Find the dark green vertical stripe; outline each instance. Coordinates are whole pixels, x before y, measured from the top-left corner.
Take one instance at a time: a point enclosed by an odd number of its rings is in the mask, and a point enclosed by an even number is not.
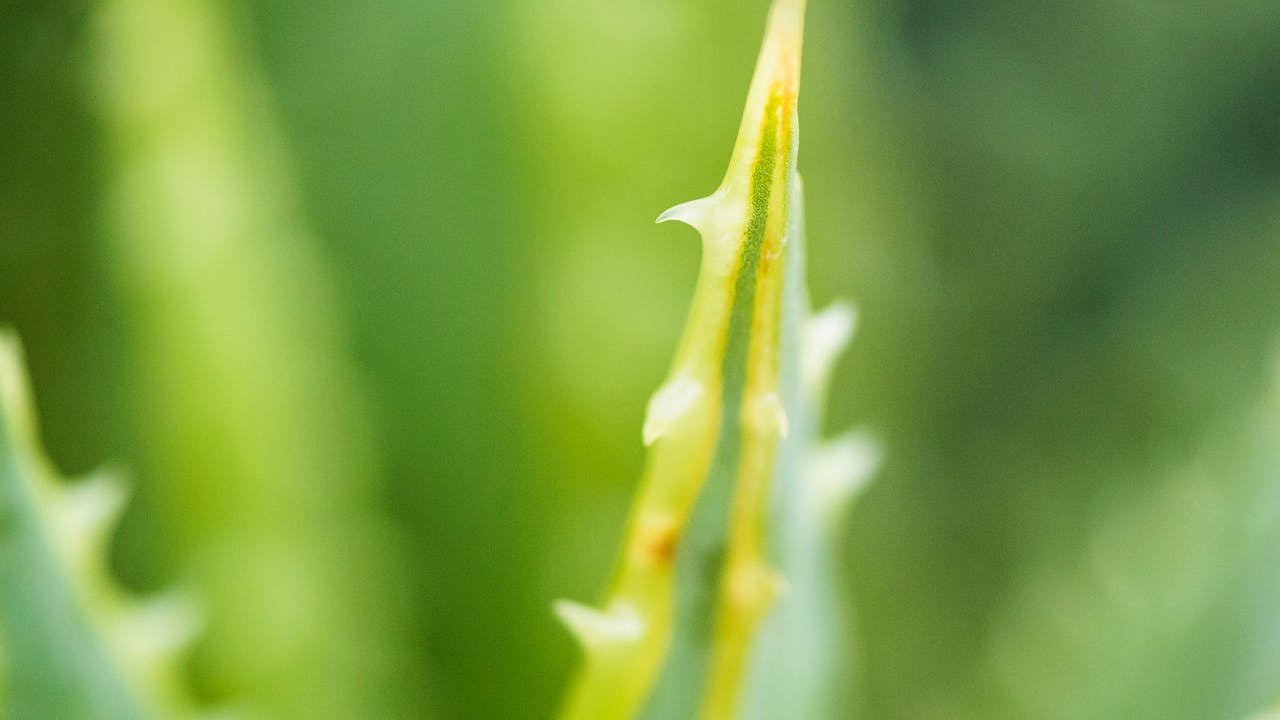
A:
[[[751,347],[758,273],[776,165],[779,97],[773,95],[765,109],[765,121],[750,184],[750,212],[735,280],[722,364],[722,419],[712,462],[681,539],[675,557],[674,607],[671,640],[660,674],[641,715],[642,720],[669,720],[695,717],[702,701],[710,668],[718,591],[722,578],[732,502],[742,446],[741,412]]]

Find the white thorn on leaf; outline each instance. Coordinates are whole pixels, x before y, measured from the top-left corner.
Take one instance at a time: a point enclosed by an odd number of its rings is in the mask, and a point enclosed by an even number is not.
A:
[[[55,537],[67,560],[78,567],[89,569],[95,563],[102,563],[101,555],[105,538],[121,515],[128,493],[126,485],[119,473],[109,470],[102,470],[81,481],[57,487],[50,510],[50,522],[57,530]]]
[[[59,494],[57,509],[60,521],[77,534],[88,535],[99,535],[109,529],[119,517],[128,493],[125,483],[117,473],[110,471],[100,471],[81,481],[65,486]]]
[[[784,406],[778,394],[770,392],[757,396],[749,409],[749,417],[753,428],[762,433],[776,432],[780,437],[785,438],[789,432],[789,420]]]
[[[704,392],[702,383],[683,374],[678,374],[657,390],[648,403],[642,434],[644,445],[648,446],[667,433],[673,424],[693,407]]]
[[[203,627],[203,614],[195,594],[188,589],[174,589],[125,607],[115,621],[113,629],[120,644],[132,659],[145,663],[170,658],[179,653],[193,641]]]
[[[662,223],[673,220],[684,223],[703,233],[707,228],[711,210],[715,203],[715,195],[679,204],[665,211],[656,219],[655,223]]]
[[[836,301],[825,309],[809,318],[804,329],[803,379],[806,387],[813,392],[821,392],[838,357],[848,345],[854,333],[857,317],[856,309],[850,302]]]
[[[734,569],[728,580],[729,597],[736,603],[744,607],[764,607],[791,590],[790,584],[785,577],[764,563],[756,561],[742,564]]]
[[[573,601],[561,599],[553,602],[553,611],[585,648],[595,649],[614,644],[632,642],[642,637],[646,629],[644,620],[629,602],[614,602],[608,610],[602,611]]]
[[[808,468],[813,498],[818,509],[824,512],[834,512],[846,506],[866,485],[880,464],[883,454],[882,445],[867,433],[850,431],[836,438],[816,446],[810,454]]]

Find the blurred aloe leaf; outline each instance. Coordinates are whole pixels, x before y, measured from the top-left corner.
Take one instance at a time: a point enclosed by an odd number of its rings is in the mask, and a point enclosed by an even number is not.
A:
[[[103,0],[94,25],[99,101],[108,141],[108,244],[130,313],[141,412],[148,439],[140,497],[155,529],[142,554],[168,572],[187,567],[209,606],[209,631],[195,650],[195,680],[202,697],[279,718],[418,717],[409,695],[402,597],[392,577],[398,561],[386,521],[372,512],[371,469],[362,404],[338,321],[339,314],[293,193],[291,178],[264,89],[238,44],[236,17],[228,5],[214,0]]]
[[[1117,496],[1096,512],[1090,532],[1076,554],[1049,559],[1027,576],[994,621],[993,638],[984,667],[997,691],[974,717],[1091,718],[1246,717],[1266,705],[1277,693],[1276,668],[1280,668],[1280,577],[1276,570],[1276,548],[1280,546],[1280,372],[1260,400],[1220,425],[1154,475],[1154,481],[1140,492]]]
[[[835,686],[845,648],[842,594],[833,575],[834,528],[841,509],[874,463],[874,446],[852,436],[826,449],[814,448],[818,412],[833,360],[852,334],[853,310],[842,305],[811,319],[804,283],[804,233],[800,179],[797,170],[799,77],[804,1],[778,0],[773,6],[730,167],[720,187],[708,197],[673,207],[658,219],[686,222],[702,234],[703,260],[691,314],[670,373],[649,403],[641,439],[651,448],[613,587],[601,611],[561,600],[555,608],[583,644],[587,658],[567,697],[565,718],[778,717],[838,717],[842,714]]]
[[[196,608],[188,596],[176,591],[144,601],[128,599],[107,572],[107,543],[127,493],[118,472],[105,470],[72,482],[61,478],[41,450],[33,405],[19,344],[15,336],[0,332],[0,717],[16,720],[48,718],[63,720],[138,720],[149,717],[180,717],[187,705],[173,663],[194,635],[198,624]]]

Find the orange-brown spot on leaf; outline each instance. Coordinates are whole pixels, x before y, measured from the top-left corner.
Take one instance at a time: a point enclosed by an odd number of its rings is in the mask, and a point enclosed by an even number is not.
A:
[[[673,515],[652,513],[644,516],[640,520],[633,550],[641,561],[652,564],[668,564],[673,561],[678,544],[680,529],[677,519]]]

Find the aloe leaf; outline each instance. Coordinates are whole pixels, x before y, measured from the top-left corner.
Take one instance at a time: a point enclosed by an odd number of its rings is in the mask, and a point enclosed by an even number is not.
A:
[[[1117,497],[1088,517],[1089,532],[1081,549],[1035,568],[996,616],[985,669],[1000,691],[976,717],[1087,718],[1248,717],[1276,696],[1275,669],[1280,665],[1280,573],[1276,573],[1276,547],[1280,545],[1280,376],[1278,372],[1263,397],[1185,450],[1181,457],[1154,471],[1149,485],[1131,497]]]
[[[135,553],[154,577],[187,570],[208,606],[209,628],[195,649],[193,663],[202,697],[280,718],[396,717],[408,711],[404,603],[386,523],[372,508],[374,487],[363,404],[340,326],[338,309],[298,202],[264,85],[241,46],[233,4],[212,0],[101,0],[94,26],[99,102],[106,139],[107,249],[130,317],[138,406],[148,445],[142,448],[139,503],[153,523],[152,541]]]
[[[804,1],[778,0],[773,5],[730,166],[720,187],[710,196],[678,205],[658,218],[686,222],[701,233],[703,258],[691,314],[670,372],[648,405],[642,440],[651,448],[612,588],[599,611],[562,600],[555,609],[581,641],[587,656],[562,709],[564,718],[796,717],[797,708],[809,708],[813,718],[837,716],[831,681],[845,647],[838,616],[844,604],[834,581],[832,534],[842,506],[864,476],[875,453],[870,444],[852,436],[824,449],[814,445],[821,398],[832,361],[852,333],[852,309],[842,305],[811,319],[804,283],[804,233],[800,179],[797,171],[798,127],[797,114]]]
[[[196,632],[197,613],[189,595],[177,591],[145,601],[130,600],[107,573],[107,540],[126,497],[126,488],[117,471],[105,470],[83,479],[68,482],[58,475],[40,448],[34,410],[18,341],[10,334],[0,332],[0,689],[0,717],[16,719],[53,718],[60,720],[137,720],[150,717],[178,717],[187,707],[174,672],[174,662]]]

